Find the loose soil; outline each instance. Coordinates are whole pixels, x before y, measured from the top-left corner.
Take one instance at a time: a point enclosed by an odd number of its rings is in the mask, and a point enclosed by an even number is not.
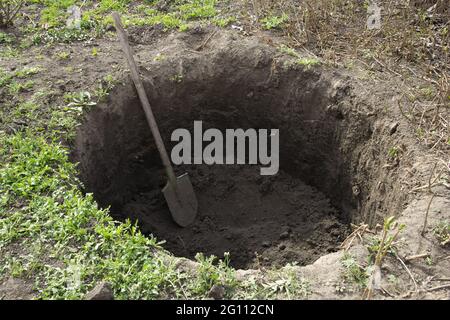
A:
[[[225,252],[230,252],[233,265],[239,267],[251,267],[256,254],[261,256],[258,263],[283,265],[290,261],[304,264],[312,262],[325,252],[336,251],[336,245],[342,241],[347,229],[345,225],[339,221],[339,213],[322,193],[283,172],[273,178],[260,177],[257,168],[219,166],[215,167],[199,167],[188,170],[197,194],[199,203],[199,214],[193,225],[187,228],[180,228],[172,222],[164,200],[159,189],[143,190],[130,199],[119,210],[128,213],[131,219],[139,221],[144,232],[155,234],[158,238],[167,240],[165,247],[178,256],[194,257],[198,251],[222,257]]]

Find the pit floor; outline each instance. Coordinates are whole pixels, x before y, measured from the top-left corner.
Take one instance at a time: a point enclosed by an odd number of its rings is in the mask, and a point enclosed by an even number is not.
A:
[[[187,166],[179,172],[188,171],[199,201],[199,211],[195,222],[187,228],[180,228],[173,222],[160,189],[150,185],[130,194],[120,206],[112,207],[112,212],[138,222],[142,231],[147,234],[152,234],[160,240],[166,240],[164,247],[176,255],[192,258],[199,252],[221,258],[228,251],[231,257],[231,265],[237,268],[249,268],[262,265],[279,266],[288,263],[297,263],[301,265],[311,263],[326,253],[335,251],[348,232],[348,227],[340,221],[341,214],[321,192],[281,171],[275,176],[261,176],[257,166],[234,166],[224,165],[208,166]],[[157,175],[164,177],[164,171],[157,172],[153,171],[141,174],[140,181],[147,175],[149,179]],[[163,188],[164,178],[159,183]]]

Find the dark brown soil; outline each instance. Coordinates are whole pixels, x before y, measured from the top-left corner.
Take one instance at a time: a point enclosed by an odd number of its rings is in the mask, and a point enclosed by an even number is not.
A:
[[[183,229],[173,223],[161,192],[166,180],[152,137],[131,81],[124,79],[125,84],[116,87],[107,103],[94,109],[79,132],[74,159],[80,162],[81,176],[88,192],[93,192],[101,206],[111,206],[111,212],[118,219],[131,218],[138,221],[142,231],[167,241],[166,247],[175,254],[193,258],[198,251],[223,257],[224,252],[230,252],[233,266],[248,267],[256,263],[276,265],[292,262],[306,264],[337,248],[348,232],[347,226],[362,205],[353,192],[354,172],[360,149],[372,133],[371,123],[363,114],[347,111],[348,89],[344,78],[319,68],[307,68],[290,63],[289,58],[277,57],[274,49],[255,42],[245,44],[237,43],[206,54],[183,53],[182,58],[171,56],[162,61],[149,63],[141,72],[164,139],[170,151],[170,135],[175,128],[186,128],[192,132],[194,120],[202,120],[204,128],[233,129],[263,128],[280,130],[280,173],[273,177],[260,177],[259,167],[231,166],[195,166],[176,168],[179,173],[189,171],[199,202],[199,215],[191,227]],[[174,74],[180,75],[177,81],[172,78]]]
[[[258,168],[231,166],[197,166],[188,170],[197,194],[199,203],[199,214],[194,224],[184,229],[173,223],[163,197],[159,189],[144,191],[135,194],[119,211],[129,213],[129,218],[139,220],[144,232],[151,233],[167,241],[166,248],[180,256],[194,257],[198,251],[222,257],[225,252],[230,252],[233,266],[248,267],[257,254],[261,255],[260,263],[283,264],[296,261],[302,264],[310,263],[326,251],[334,251],[346,233],[346,228],[339,220],[339,214],[330,204],[330,202],[322,193],[285,173],[281,173],[274,177],[260,177]]]

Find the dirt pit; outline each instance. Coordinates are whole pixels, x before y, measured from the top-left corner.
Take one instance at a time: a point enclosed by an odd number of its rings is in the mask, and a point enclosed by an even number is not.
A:
[[[162,55],[158,52],[142,53],[141,60],[149,59],[141,73],[165,142],[169,152],[174,145],[170,140],[172,130],[182,127],[192,132],[194,120],[203,121],[203,128],[232,129],[280,129],[280,172],[274,176],[260,176],[260,166],[236,165],[192,165],[175,167],[177,173],[189,172],[199,203],[199,211],[195,222],[187,228],[180,228],[172,220],[161,190],[166,182],[166,177],[133,85],[128,78],[114,89],[107,103],[97,106],[88,116],[77,137],[74,158],[80,165],[81,177],[87,192],[93,192],[100,205],[106,207],[110,206],[112,215],[121,220],[129,218],[138,222],[142,231],[165,241],[164,247],[176,255],[192,258],[199,252],[220,257],[229,251],[232,265],[239,268],[248,268],[260,265],[282,265],[296,262],[302,265],[313,262],[322,255],[336,250],[349,231],[349,224],[360,212],[362,205],[359,195],[365,192],[363,175],[357,172],[360,150],[372,134],[371,124],[363,115],[349,110],[350,93],[344,78],[319,67],[307,68],[291,62],[292,58],[280,56],[275,49],[252,40],[244,42],[227,42],[222,40],[211,45],[214,49],[198,53],[172,49],[165,59],[151,59],[152,55]],[[355,180],[360,182],[356,191]]]

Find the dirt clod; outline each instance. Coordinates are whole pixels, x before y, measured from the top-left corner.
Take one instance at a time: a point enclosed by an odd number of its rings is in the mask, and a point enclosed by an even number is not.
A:
[[[222,300],[224,297],[225,293],[225,289],[223,286],[219,285],[213,285],[208,294],[208,298],[209,297],[215,300]]]
[[[35,293],[34,293],[32,288],[32,284],[24,280],[11,277],[11,278],[7,279],[4,283],[0,284],[0,300],[25,300],[32,299]]]

